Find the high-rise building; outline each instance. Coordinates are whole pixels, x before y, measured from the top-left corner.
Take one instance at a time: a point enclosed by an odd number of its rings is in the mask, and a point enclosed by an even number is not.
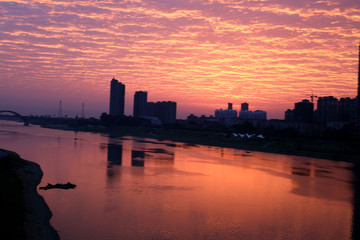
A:
[[[147,92],[145,91],[137,91],[136,93],[135,91],[134,98],[133,115],[135,117],[144,116],[148,115],[146,114],[147,96]]]
[[[237,117],[237,112],[236,110],[224,109],[226,110],[220,109],[216,109],[215,112],[215,118],[220,119],[236,119]]]
[[[249,104],[245,102],[243,103],[241,103],[241,111],[248,111],[249,109]]]
[[[304,100],[301,102],[295,103],[295,107],[294,118],[296,122],[312,122],[313,118],[313,116],[314,104],[308,100]]]
[[[164,124],[175,123],[176,119],[176,109],[177,105],[176,102],[168,101],[163,101],[161,102],[156,102],[154,108],[155,117],[158,117],[161,121]]]
[[[153,102],[147,102],[145,106],[145,116],[155,117],[156,116],[155,111],[155,103]]]
[[[239,111],[239,119],[242,120],[266,120],[267,116],[267,112],[265,111],[259,110],[253,111],[249,111],[249,104],[245,102],[243,103],[241,103],[241,111]]]
[[[331,96],[327,96],[325,97],[319,97],[317,104],[317,109],[314,114],[314,117],[317,121],[325,123],[330,122],[356,122],[358,117],[357,112],[357,98],[350,99],[349,97],[338,99]]]
[[[110,93],[110,101],[109,114],[115,116],[122,116],[124,115],[125,95],[125,85],[120,82],[114,78],[111,80]]]
[[[215,112],[215,118],[220,119],[233,119],[237,118],[237,111],[233,109],[232,103],[228,103],[228,109],[222,110],[224,109],[216,109]]]
[[[344,98],[341,98],[339,102],[338,103],[338,121],[341,122],[356,122],[357,118],[357,99],[352,99],[348,97]]]
[[[320,122],[335,122],[337,121],[338,105],[338,99],[333,97],[334,96],[328,96],[324,97],[320,97],[318,98],[317,107],[317,115],[318,119],[316,119]]]
[[[144,116],[150,117],[154,117],[158,118],[161,122],[163,124],[168,124],[175,123],[176,119],[177,103],[172,101],[159,101],[155,103],[153,102],[146,102],[145,107],[145,114]]]
[[[293,109],[287,109],[285,112],[285,121],[289,122],[293,122],[295,119],[295,110]]]
[[[242,120],[266,120],[267,118],[267,113],[266,111],[258,110],[252,111],[244,110],[243,112],[243,110],[239,112],[239,119]]]

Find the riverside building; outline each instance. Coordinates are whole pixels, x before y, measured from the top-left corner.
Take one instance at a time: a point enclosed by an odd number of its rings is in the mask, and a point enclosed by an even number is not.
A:
[[[134,95],[134,99],[133,114],[134,117],[145,116],[146,116],[146,112],[147,96],[147,92],[145,91],[136,91]]]
[[[113,116],[124,116],[125,96],[125,85],[120,82],[114,78],[111,80],[110,89],[110,99],[109,114]]]

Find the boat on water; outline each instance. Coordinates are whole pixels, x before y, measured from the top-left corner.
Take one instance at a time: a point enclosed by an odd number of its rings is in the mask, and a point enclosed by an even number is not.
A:
[[[48,183],[45,187],[41,187],[38,189],[41,189],[46,190],[55,188],[64,189],[73,189],[77,186],[76,185],[69,182],[68,183],[62,184],[61,183],[53,184]]]

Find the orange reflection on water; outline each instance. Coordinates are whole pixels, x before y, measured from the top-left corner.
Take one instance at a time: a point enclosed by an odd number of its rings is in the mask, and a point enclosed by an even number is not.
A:
[[[350,177],[342,174],[347,172],[340,170],[324,178],[315,176],[293,175],[291,171],[293,166],[313,167],[306,158],[294,157],[273,154],[255,153],[240,155],[239,159],[231,158],[232,153],[244,152],[225,148],[225,153],[221,154],[224,149],[210,149],[204,153],[205,148],[197,155],[186,156],[188,160],[193,162],[193,171],[200,171],[207,176],[196,179],[196,183],[202,186],[203,190],[192,194],[191,199],[196,202],[200,202],[199,206],[207,207],[205,211],[211,214],[206,219],[232,219],[228,221],[236,226],[246,226],[246,231],[253,233],[258,232],[265,233],[271,240],[279,236],[292,238],[307,239],[311,233],[311,239],[323,239],[330,226],[337,226],[333,233],[329,233],[329,237],[336,232],[340,237],[350,233],[351,212],[350,208],[352,196],[351,186],[348,182]],[[338,170],[338,163],[320,160],[312,160],[322,167]],[[204,162],[199,162],[199,158],[205,156],[208,163],[204,166]],[[192,185],[195,181],[189,180],[188,184]]]
[[[353,196],[351,164],[317,159],[213,147],[195,146],[172,142],[130,137],[112,138],[95,134],[64,132],[33,127],[13,129],[0,136],[2,147],[19,152],[25,158],[39,163],[44,172],[44,177],[41,184],[71,181],[77,185],[77,189],[65,191],[57,189],[39,192],[45,199],[53,213],[52,224],[58,231],[62,239],[265,239],[349,239],[351,235]],[[1,127],[0,131],[8,130],[9,127]],[[134,159],[143,163],[134,165]]]

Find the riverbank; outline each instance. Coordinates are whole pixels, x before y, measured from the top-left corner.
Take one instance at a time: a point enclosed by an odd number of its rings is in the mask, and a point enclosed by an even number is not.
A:
[[[0,149],[0,188],[2,192],[0,200],[0,206],[3,220],[1,226],[1,236],[7,236],[7,239],[43,239],[45,240],[60,239],[55,229],[51,226],[49,221],[52,215],[50,210],[41,196],[37,193],[36,188],[41,180],[43,173],[39,165],[35,163],[21,159],[19,155],[13,152]]]
[[[146,138],[152,138],[160,140],[168,140],[190,144],[195,144],[230,148],[241,149],[251,151],[257,151],[284,154],[334,160],[339,161],[355,162],[360,162],[360,141],[345,142],[299,138],[298,139],[290,138],[284,138],[266,137],[263,139],[256,138],[248,139],[240,139],[224,134],[215,132],[157,128],[131,127],[115,127],[111,128],[99,127],[91,127],[73,128],[65,126],[41,126],[43,127],[63,130],[91,132],[96,133],[106,134],[110,137],[136,136]]]

